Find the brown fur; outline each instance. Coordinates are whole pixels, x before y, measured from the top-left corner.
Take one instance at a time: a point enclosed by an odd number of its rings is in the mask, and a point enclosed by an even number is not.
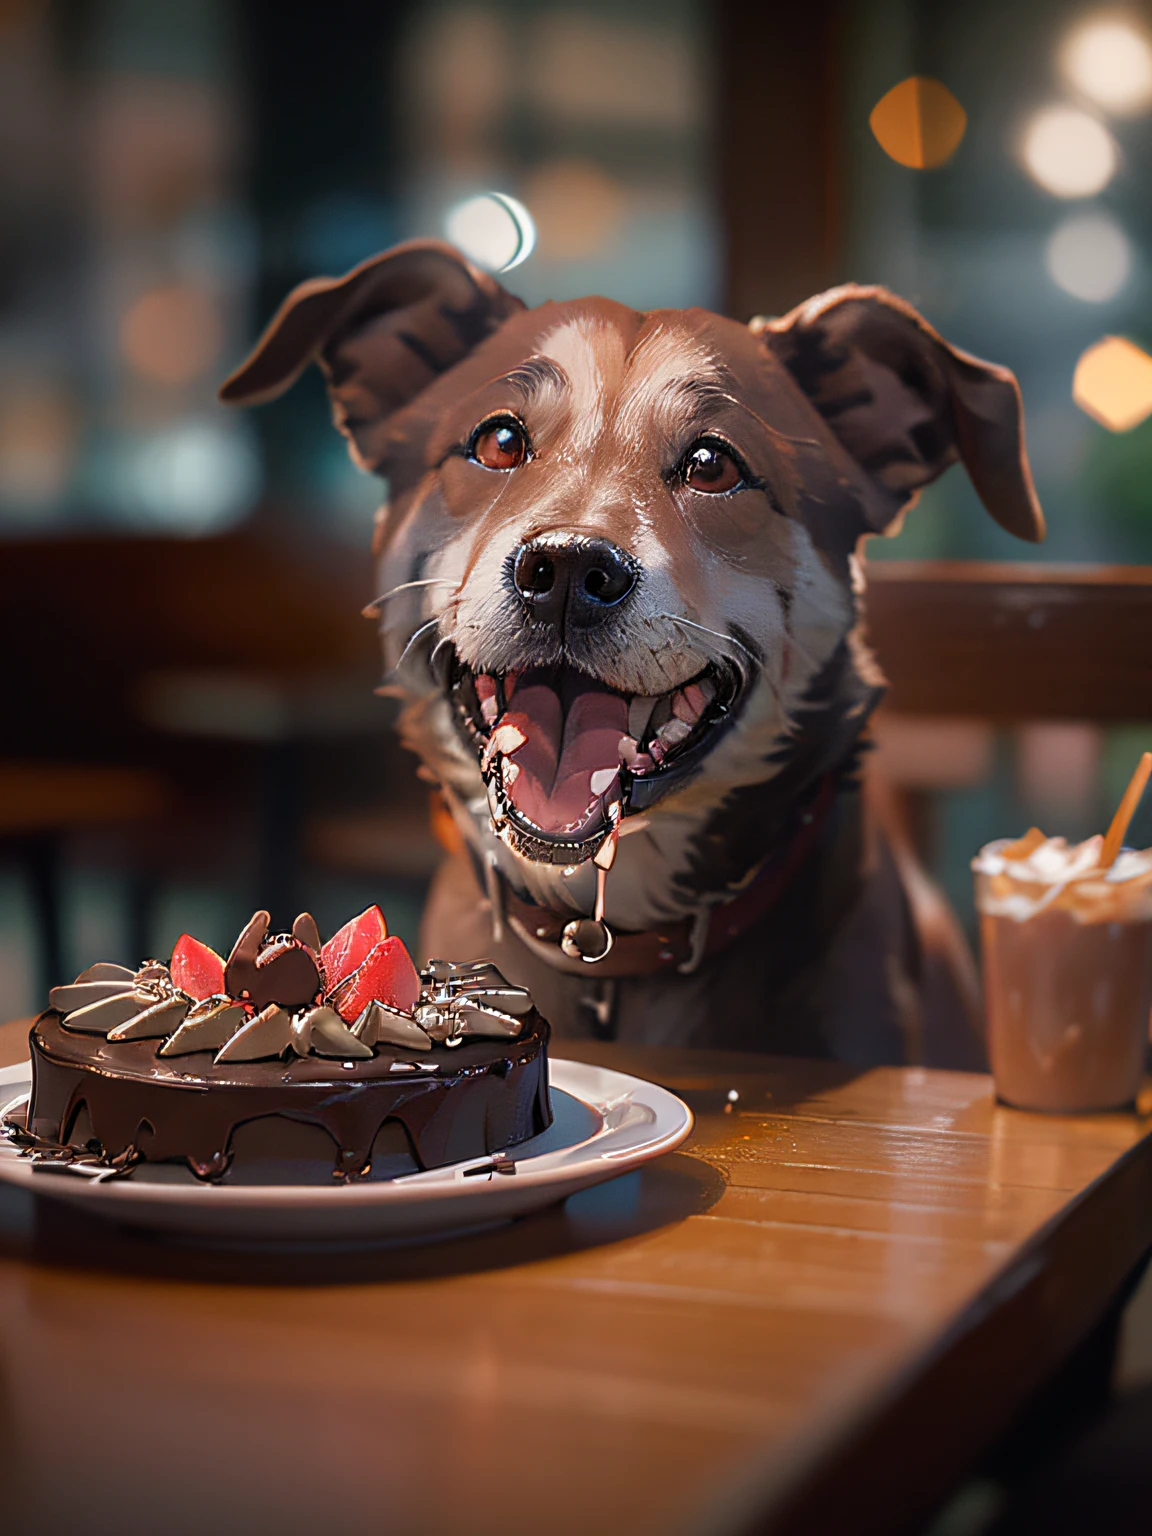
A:
[[[526,309],[448,247],[419,242],[374,259],[339,281],[307,284],[287,300],[252,356],[221,392],[236,404],[273,398],[312,360],[326,371],[337,424],[361,466],[388,476],[390,499],[379,520],[382,638],[393,690],[405,700],[402,733],[440,784],[470,853],[436,879],[424,929],[431,949],[464,959],[492,952],[511,978],[528,983],[560,1031],[613,1031],[630,1038],[839,1055],[861,1060],[959,1057],[960,1046],[923,1049],[925,963],[900,878],[908,857],[872,834],[861,810],[856,763],[860,738],[882,685],[862,637],[855,551],[861,537],[893,527],[928,482],[962,459],[991,515],[1021,538],[1044,534],[1024,454],[1019,394],[1011,374],[951,349],[908,305],[881,290],[847,287],[819,297],[780,320],[745,326],[702,310],[636,312],[601,298]],[[505,887],[551,912],[589,914],[596,892],[590,842],[567,872],[495,837],[476,756],[446,699],[440,657],[479,674],[561,664],[631,697],[665,695],[714,664],[740,674],[740,702],[691,771],[666,774],[644,816],[626,814],[604,911],[610,928],[635,931],[707,916],[789,845],[818,785],[835,775],[837,800],[815,846],[766,920],[719,956],[676,974],[598,981],[595,970],[493,920]],[[635,590],[591,628],[536,623],[510,576],[517,552],[537,538],[608,540],[638,574]],[[533,455],[517,469],[492,471],[465,450],[475,427],[497,411],[515,414],[529,433]],[[749,472],[728,495],[703,495],[675,468],[702,435],[729,442]]]

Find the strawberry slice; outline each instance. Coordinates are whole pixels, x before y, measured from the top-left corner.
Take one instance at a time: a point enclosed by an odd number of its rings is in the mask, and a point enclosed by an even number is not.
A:
[[[361,966],[375,946],[387,937],[386,921],[378,905],[373,905],[341,928],[320,950],[327,990],[331,990],[354,971]]]
[[[215,951],[185,932],[180,936],[173,950],[170,966],[172,979],[175,986],[195,999],[200,1000],[225,992],[224,961]]]
[[[378,943],[336,996],[333,1005],[346,1022],[353,1022],[369,1002],[375,1000],[406,1013],[413,1011],[420,997],[420,978],[402,940],[394,936]]]

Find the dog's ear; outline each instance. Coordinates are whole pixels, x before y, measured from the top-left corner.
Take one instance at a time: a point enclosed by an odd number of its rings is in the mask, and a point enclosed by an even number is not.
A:
[[[249,406],[273,399],[286,390],[313,361],[325,374],[336,426],[348,438],[351,455],[361,468],[377,472],[385,453],[387,420],[443,372],[461,360],[523,305],[487,274],[474,267],[451,246],[435,241],[411,241],[362,263],[340,279],[314,279],[298,286],[281,305],[248,359],[223,384],[218,394],[224,403]]]
[[[912,307],[882,288],[848,285],[815,297],[780,319],[751,323],[867,476],[865,512],[870,529],[880,533],[914,500],[918,491],[958,460],[962,461],[986,509],[1003,528],[1022,539],[1039,542],[1046,534],[1024,447],[1022,405],[1018,385],[1012,373],[966,354],[948,345]]]

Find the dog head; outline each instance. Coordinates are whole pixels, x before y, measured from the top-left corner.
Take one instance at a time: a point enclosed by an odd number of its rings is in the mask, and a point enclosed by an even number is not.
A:
[[[387,477],[390,495],[377,527],[383,595],[377,604],[393,688],[408,701],[403,732],[442,784],[474,842],[499,837],[523,887],[548,898],[543,872],[578,866],[639,819],[689,895],[702,849],[739,795],[790,773],[809,778],[849,750],[876,692],[860,641],[852,555],[862,535],[892,530],[926,484],[960,459],[992,517],[1013,534],[1036,541],[1044,532],[1024,453],[1019,393],[1012,374],[950,348],[911,307],[880,289],[848,286],[817,297],[781,319],[742,325],[702,310],[636,312],[601,298],[526,308],[448,246],[419,241],[368,261],[340,280],[305,283],[286,300],[252,355],[220,391],[233,404],[275,397],[312,361],[325,372],[336,420],[358,465]],[[742,875],[763,850],[729,839],[727,879]]]

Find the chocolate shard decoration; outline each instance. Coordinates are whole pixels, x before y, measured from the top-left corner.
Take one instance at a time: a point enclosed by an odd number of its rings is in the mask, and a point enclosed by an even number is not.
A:
[[[467,962],[454,962],[438,958],[429,960],[422,974],[432,983],[467,984],[504,986],[508,983],[491,961]]]
[[[135,979],[135,972],[124,966],[108,962],[98,962],[84,969],[75,979],[76,984],[97,981],[111,981],[122,980],[130,987]]]
[[[500,987],[493,986],[474,990],[470,986],[465,988],[461,996],[480,1008],[493,1008],[505,1014],[521,1015],[530,1012],[533,1006],[530,994],[523,988],[507,985]]]
[[[281,1056],[291,1043],[291,1015],[275,1004],[270,1004],[239,1030],[214,1058],[217,1063],[233,1061],[252,1061]]]
[[[49,1006],[63,1013],[68,1013],[88,1006],[93,1003],[131,991],[134,977],[126,979],[96,980],[53,987],[49,993]]]
[[[431,1041],[441,1044],[447,1043],[456,1032],[456,1021],[447,1006],[440,1007],[430,1004],[421,1004],[416,1011],[416,1019],[422,1031],[426,1033]]]
[[[151,995],[131,991],[122,992],[95,1002],[69,1013],[64,1017],[63,1022],[67,1029],[87,1033],[105,1035],[155,1003],[156,998]]]
[[[471,1036],[499,1038],[516,1038],[522,1029],[522,1020],[493,1008],[476,1006],[470,999],[461,999],[452,1009],[459,1033]]]
[[[359,1059],[371,1059],[374,1054],[370,1044],[355,1035],[333,1009],[326,1007],[318,1007],[310,1014],[311,1030],[311,1050],[320,1056],[352,1060]]]
[[[223,993],[218,993],[193,1002],[189,1010],[186,1022],[190,1025],[196,1024],[210,1015],[214,1015],[226,1007],[243,1009],[240,1005]]]
[[[239,998],[250,994],[256,979],[256,961],[260,946],[268,932],[271,919],[267,911],[260,910],[255,913],[238,937],[228,958],[225,969],[225,989],[232,998]]]
[[[297,916],[293,924],[292,931],[293,937],[319,955],[321,948],[321,939],[316,921],[310,913],[304,912]]]
[[[415,1020],[383,1003],[374,1000],[367,1005],[352,1026],[352,1033],[367,1045],[390,1044],[423,1051],[431,1049],[431,1040]]]
[[[139,1039],[162,1038],[174,1033],[184,1021],[190,1005],[188,998],[176,996],[161,1000],[110,1031],[107,1038],[112,1042]]]
[[[300,1058],[307,1057],[312,1047],[312,1032],[313,1018],[318,1009],[311,1009],[293,1016],[290,1037],[290,1045],[294,1053]]]
[[[213,1005],[208,1008],[201,1004],[189,1012],[184,1022],[158,1052],[161,1057],[181,1056],[199,1051],[216,1050],[227,1044],[245,1022],[247,1015],[243,1007],[225,998],[216,997],[204,1001]]]

